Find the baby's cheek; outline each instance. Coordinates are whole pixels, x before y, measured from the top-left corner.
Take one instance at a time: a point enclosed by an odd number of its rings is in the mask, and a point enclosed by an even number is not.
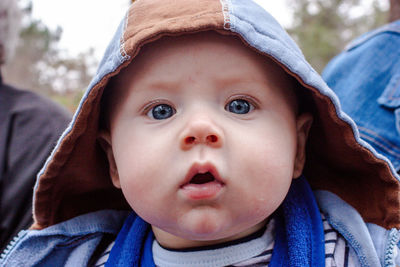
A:
[[[281,168],[280,164],[269,166],[268,161],[263,162],[258,159],[255,161],[259,161],[259,166],[253,165],[247,168],[243,168],[242,173],[241,180],[238,184],[235,195],[239,195],[240,197],[237,201],[237,205],[243,205],[243,203],[248,203],[247,209],[249,209],[253,214],[248,214],[259,218],[263,217],[265,218],[275,211],[283,201],[286,196],[292,180],[290,169],[285,167]]]

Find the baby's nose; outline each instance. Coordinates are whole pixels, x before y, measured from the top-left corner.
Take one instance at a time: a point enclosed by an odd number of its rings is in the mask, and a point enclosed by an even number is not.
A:
[[[222,130],[217,127],[214,122],[209,119],[205,118],[196,119],[189,122],[186,126],[182,133],[181,138],[181,148],[184,150],[190,149],[192,147],[198,144],[203,144],[207,145],[211,147],[218,148],[222,146],[223,142],[223,137]]]

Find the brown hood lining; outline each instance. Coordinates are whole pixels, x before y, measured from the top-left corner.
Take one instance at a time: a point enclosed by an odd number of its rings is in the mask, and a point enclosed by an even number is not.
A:
[[[130,209],[121,192],[112,186],[108,173],[108,163],[96,140],[99,124],[100,102],[102,93],[110,78],[118,74],[120,70],[129,64],[143,45],[167,35],[172,36],[211,30],[234,35],[234,33],[224,30],[224,19],[219,1],[201,0],[201,6],[197,0],[184,0],[196,2],[186,7],[196,6],[200,9],[176,10],[177,6],[170,6],[171,11],[159,10],[158,0],[136,1],[128,13],[128,24],[124,34],[125,52],[131,57],[129,61],[123,63],[118,69],[102,78],[100,82],[93,87],[77,116],[73,129],[65,136],[40,179],[35,193],[34,214],[35,223],[32,228],[41,229],[82,214],[102,209]],[[387,163],[377,158],[368,150],[356,142],[351,127],[337,117],[335,107],[329,98],[303,82],[300,77],[292,73],[278,61],[273,59],[291,75],[295,77],[303,87],[311,92],[316,111],[307,147],[307,160],[305,168],[305,175],[314,189],[324,189],[335,193],[359,211],[366,222],[375,223],[385,228],[400,227],[399,206],[399,181],[393,176]],[[153,10],[149,13],[145,4],[149,4]],[[165,18],[166,14],[170,14],[170,18]],[[180,4],[180,0],[172,3]],[[135,25],[130,24],[134,20]],[[180,11],[183,15],[179,16]]]

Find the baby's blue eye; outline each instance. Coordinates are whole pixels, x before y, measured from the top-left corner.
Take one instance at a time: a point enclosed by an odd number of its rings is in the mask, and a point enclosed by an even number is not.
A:
[[[253,108],[252,103],[251,105],[248,101],[241,99],[237,99],[228,103],[225,108],[227,111],[238,114],[246,114],[250,112]]]
[[[148,115],[149,115],[155,119],[158,120],[163,120],[169,118],[175,114],[175,111],[170,105],[166,104],[160,104],[155,106],[149,111]]]

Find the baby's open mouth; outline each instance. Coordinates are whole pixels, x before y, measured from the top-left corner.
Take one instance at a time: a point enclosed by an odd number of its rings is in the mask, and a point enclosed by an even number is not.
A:
[[[193,164],[189,170],[181,186],[180,187],[182,195],[187,199],[192,201],[205,200],[212,200],[217,198],[223,190],[225,185],[218,172],[214,165],[210,163],[205,164]]]
[[[209,172],[205,172],[207,173],[199,173],[195,174],[189,182],[191,184],[203,184],[215,181],[215,177]]]
[[[193,164],[186,175],[180,186],[181,187],[188,186],[186,185],[198,186],[202,186],[207,185],[213,183],[217,183],[223,185],[224,185],[224,181],[223,180],[220,176],[216,168],[213,164],[209,163],[205,163],[207,164]]]

